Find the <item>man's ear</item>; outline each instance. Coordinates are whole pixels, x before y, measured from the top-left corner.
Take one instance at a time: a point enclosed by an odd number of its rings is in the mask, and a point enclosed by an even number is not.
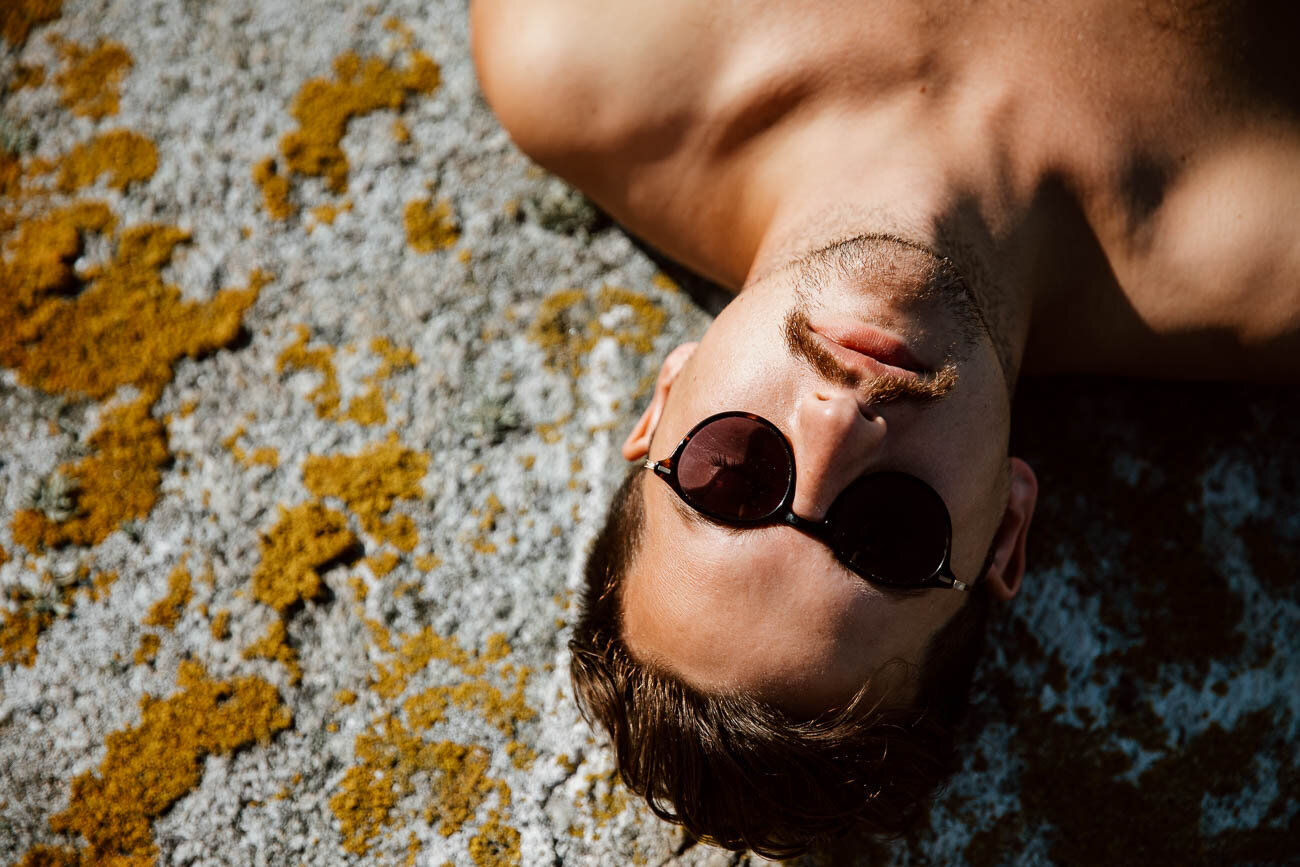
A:
[[[698,346],[698,342],[689,342],[680,345],[670,352],[662,363],[651,401],[641,416],[622,446],[622,454],[629,461],[641,460],[648,454],[651,438],[664,408],[671,386],[686,362]]]
[[[1010,461],[1010,493],[1005,512],[995,538],[992,564],[983,580],[996,598],[1007,601],[1014,597],[1020,588],[1026,564],[1026,539],[1037,498],[1038,486],[1034,472],[1022,459],[1012,457]]]

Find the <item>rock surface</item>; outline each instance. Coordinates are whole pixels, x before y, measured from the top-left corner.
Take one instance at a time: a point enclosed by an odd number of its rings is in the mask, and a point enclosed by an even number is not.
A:
[[[566,648],[584,552],[624,467],[617,451],[668,349],[703,332],[709,316],[620,231],[515,150],[477,94],[461,3],[10,0],[0,15],[0,243],[0,856],[5,862],[70,863],[126,854],[169,864],[735,863],[731,854],[686,841],[618,787],[607,747],[580,721],[568,686]],[[1300,858],[1300,590],[1300,416],[1295,389],[1051,380],[1021,387],[1015,447],[1036,467],[1043,487],[1024,592],[996,621],[976,683],[963,767],[916,838],[888,844],[849,839],[807,863],[1293,863]]]

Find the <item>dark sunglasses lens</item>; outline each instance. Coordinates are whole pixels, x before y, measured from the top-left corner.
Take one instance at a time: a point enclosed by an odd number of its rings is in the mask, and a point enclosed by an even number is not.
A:
[[[768,517],[783,500],[790,483],[791,464],[783,438],[779,432],[753,419],[741,416],[730,416],[708,423],[694,434],[679,457],[676,469],[678,482],[687,501],[698,508],[722,518],[743,521],[759,520]]]
[[[843,492],[834,504],[829,516],[837,549],[850,565],[885,583],[900,585],[916,584],[932,576],[939,569],[947,552],[951,531],[948,511],[940,496],[928,485],[915,477],[902,473],[887,472],[870,475],[856,482]]]

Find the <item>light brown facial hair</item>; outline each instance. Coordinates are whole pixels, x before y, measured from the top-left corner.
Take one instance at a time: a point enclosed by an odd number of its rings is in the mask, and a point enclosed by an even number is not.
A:
[[[887,374],[877,377],[866,384],[866,395],[860,393],[864,385],[859,376],[843,368],[813,337],[807,310],[802,304],[796,304],[786,315],[783,325],[783,334],[788,347],[795,356],[803,359],[827,380],[857,390],[866,402],[878,405],[904,400],[923,404],[935,401],[950,392],[956,384],[958,377],[956,363],[949,358],[938,370],[922,372],[918,378]]]

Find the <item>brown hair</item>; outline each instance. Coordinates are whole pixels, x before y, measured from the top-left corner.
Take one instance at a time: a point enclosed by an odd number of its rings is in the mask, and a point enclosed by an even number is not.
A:
[[[885,709],[867,700],[866,684],[845,707],[832,709],[812,719],[799,719],[743,693],[708,694],[695,689],[670,673],[637,661],[628,650],[621,636],[621,582],[639,546],[643,523],[640,466],[633,468],[615,496],[605,525],[595,540],[586,566],[586,587],[582,614],[570,644],[572,685],[585,718],[609,731],[622,781],[661,818],[679,824],[697,838],[734,850],[749,849],[767,858],[791,857],[851,829],[882,835],[899,835],[921,820],[936,788],[955,768],[952,725],[961,714],[983,637],[989,597],[977,582],[968,602],[930,641],[920,670],[918,699],[913,707]]]

